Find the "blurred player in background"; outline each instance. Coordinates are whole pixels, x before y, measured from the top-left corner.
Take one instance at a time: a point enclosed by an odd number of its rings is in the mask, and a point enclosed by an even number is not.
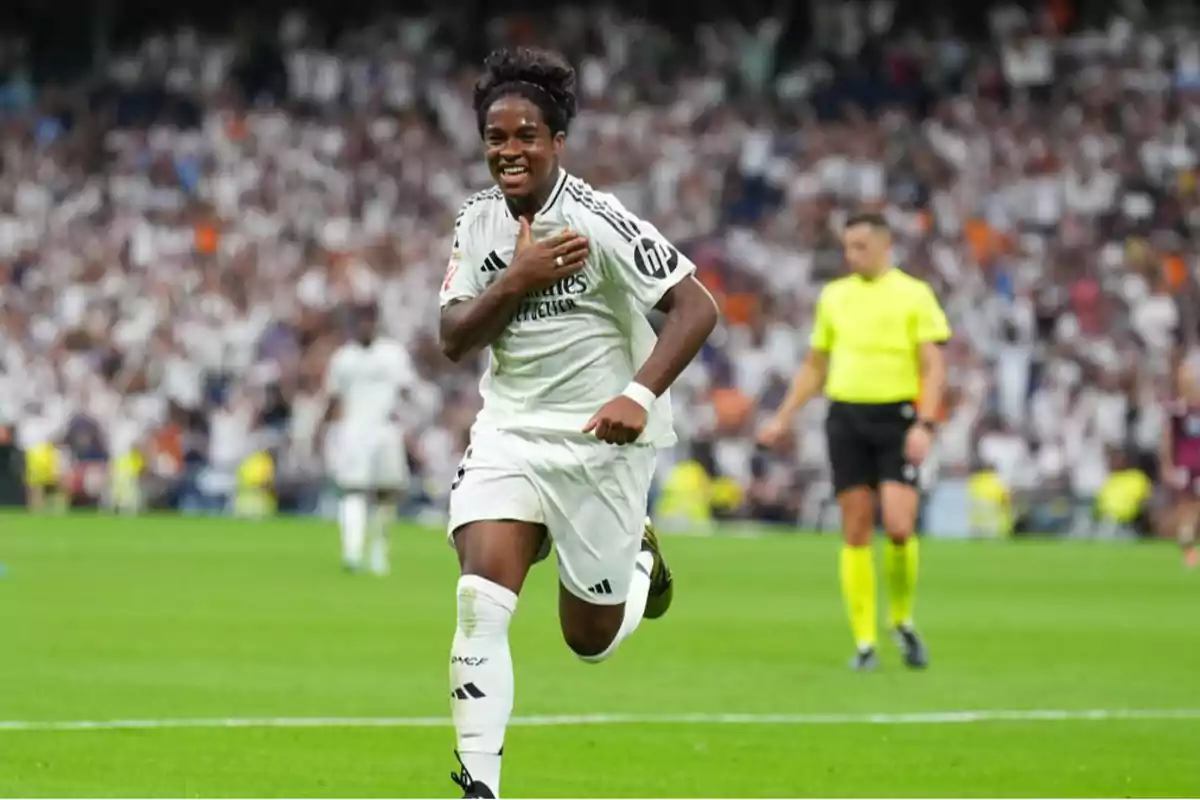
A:
[[[1197,368],[1197,355],[1193,354],[1181,361],[1177,369],[1175,398],[1167,405],[1167,423],[1164,427],[1161,457],[1161,471],[1165,482],[1172,491],[1171,524],[1181,548],[1185,564],[1190,568],[1196,568],[1200,558],[1197,551],[1197,527],[1200,522],[1200,372]]]
[[[348,571],[359,572],[365,567],[380,576],[389,572],[387,530],[395,516],[399,493],[407,482],[408,468],[402,432],[393,416],[403,388],[412,384],[413,368],[407,352],[399,343],[380,334],[375,304],[366,304],[354,309],[353,338],[335,351],[329,363],[326,384],[328,403],[324,417],[326,424],[336,415],[338,423],[319,435],[318,441],[325,441],[332,476],[341,494],[339,509],[343,564]]]
[[[694,275],[695,267],[651,225],[631,215],[614,197],[597,191],[559,166],[568,127],[576,111],[575,72],[560,55],[538,49],[493,52],[475,89],[474,105],[488,165],[497,187],[468,198],[456,222],[453,250],[440,298],[442,349],[453,361],[490,346],[490,364],[481,383],[483,404],[451,494],[449,529],[463,573],[457,583],[457,625],[451,652],[451,701],[463,773],[452,776],[468,797],[499,797],[502,749],[515,696],[508,630],[527,572],[555,543],[559,569],[559,619],[566,643],[583,661],[598,662],[609,658],[644,618],[664,615],[672,599],[673,581],[645,515],[658,447],[675,444],[668,388],[699,351],[718,320],[716,304]],[[645,315],[656,307],[667,315],[657,340]]]
[[[63,484],[63,464],[60,427],[40,402],[30,404],[27,416],[17,428],[17,445],[25,454],[24,478],[27,507],[35,512],[61,512],[67,508],[67,497]]]
[[[144,494],[142,490],[141,479],[145,469],[145,460],[141,447],[131,447],[114,455],[110,476],[110,485],[106,500],[107,506],[115,513],[130,515],[141,513],[145,504]]]
[[[892,262],[892,240],[885,217],[877,212],[851,216],[843,233],[844,256],[852,274],[827,283],[819,296],[809,353],[780,409],[759,433],[759,443],[775,448],[791,433],[794,415],[822,389],[830,401],[826,430],[835,493],[841,510],[844,542],[840,558],[841,585],[857,650],[852,662],[853,669],[866,670],[877,667],[877,590],[872,543],[878,511],[886,535],[885,562],[891,625],[907,666],[918,669],[928,665],[927,651],[913,624],[919,553],[915,528],[919,505],[919,468],[929,454],[942,403],[946,369],[940,346],[951,338],[947,319],[928,284],[899,270]]]

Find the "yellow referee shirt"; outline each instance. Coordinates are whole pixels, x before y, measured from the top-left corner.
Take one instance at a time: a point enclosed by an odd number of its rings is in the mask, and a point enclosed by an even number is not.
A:
[[[877,278],[871,279],[855,274],[832,281],[824,287],[817,304],[811,347],[830,356],[824,394],[831,400],[848,403],[879,404],[916,400],[921,390],[919,351],[921,343],[947,341],[952,334],[946,317],[928,284],[892,267]]]

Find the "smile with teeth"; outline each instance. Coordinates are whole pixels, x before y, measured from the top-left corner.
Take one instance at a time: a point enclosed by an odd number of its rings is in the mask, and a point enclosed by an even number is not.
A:
[[[523,165],[508,165],[501,167],[500,173],[510,177],[522,176],[528,173],[528,168]]]

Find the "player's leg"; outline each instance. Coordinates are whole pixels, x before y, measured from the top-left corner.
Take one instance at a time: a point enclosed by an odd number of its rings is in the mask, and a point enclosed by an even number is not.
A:
[[[877,665],[877,590],[872,543],[875,519],[875,487],[877,482],[876,465],[873,449],[860,431],[862,410],[852,405],[832,403],[826,422],[826,430],[833,483],[842,518],[843,542],[839,563],[840,583],[856,649],[852,665],[856,669],[874,669]]]
[[[65,477],[56,476],[49,486],[47,503],[52,513],[57,514],[64,514],[70,511],[73,500],[72,494],[66,482]]]
[[[31,512],[38,513],[46,511],[51,499],[54,470],[49,447],[45,445],[37,445],[28,449],[25,455],[25,473],[26,505]]]
[[[406,481],[407,465],[403,442],[398,430],[390,429],[376,441],[373,462],[373,484],[376,488],[373,494],[367,533],[367,562],[369,570],[376,575],[382,576],[390,573],[390,559],[388,533],[395,520],[399,501],[399,489]]]
[[[883,527],[886,536],[884,564],[888,591],[890,624],[907,666],[917,670],[928,665],[928,651],[914,626],[914,613],[919,567],[919,542],[915,529],[920,503],[919,470],[907,461],[905,453],[905,440],[911,417],[899,413],[894,421],[881,421],[879,448],[880,503]]]
[[[340,494],[338,513],[342,547],[342,562],[347,571],[358,572],[363,566],[366,536],[369,514],[368,489],[361,484],[339,482]]]
[[[389,532],[395,521],[399,501],[397,492],[389,490],[375,490],[371,496],[366,541],[366,561],[368,570],[374,575],[383,577],[390,573],[390,549]]]
[[[26,482],[26,502],[28,510],[34,513],[39,513],[45,510],[47,502],[46,498],[47,496],[45,486],[32,482]]]
[[[673,576],[662,558],[656,535],[650,522],[646,520],[642,542],[632,560],[632,567],[614,572],[629,575],[623,603],[601,604],[594,601],[602,592],[611,590],[615,599],[623,589],[608,579],[602,579],[583,591],[589,594],[588,598],[581,597],[580,586],[573,580],[560,577],[559,598],[560,623],[564,639],[573,652],[588,663],[600,663],[615,653],[621,643],[636,631],[642,620],[660,618],[669,607],[673,596]],[[629,563],[630,559],[626,556],[612,559],[611,563]],[[599,569],[594,572],[601,575],[607,570]]]
[[[1193,499],[1186,499],[1180,505],[1175,528],[1177,538],[1186,566],[1195,569],[1200,563],[1200,557],[1197,550],[1197,528],[1200,523],[1200,501]]]
[[[893,481],[883,481],[881,485],[880,494],[886,540],[885,549],[885,571],[888,590],[890,623],[897,641],[903,652],[906,665],[919,669],[928,666],[928,654],[923,641],[917,633],[914,621],[914,612],[919,569],[919,540],[914,529],[920,500],[918,488]]]
[[[338,519],[341,538],[343,566],[349,571],[358,572],[363,568],[368,524],[369,523],[372,462],[373,453],[364,437],[352,434],[342,422],[337,431],[333,451],[333,475],[339,490]]]
[[[503,743],[514,700],[514,677],[508,634],[519,594],[531,564],[548,554],[548,544],[540,501],[530,481],[512,463],[512,455],[502,439],[472,443],[450,495],[450,529],[462,572],[456,588],[457,622],[450,655],[450,696],[462,774],[454,776],[467,797],[499,797]]]
[[[584,446],[579,452],[581,462],[587,463],[586,480],[564,485],[553,484],[545,489],[552,534],[556,542],[560,573],[559,607],[561,628],[567,645],[582,659],[594,664],[607,659],[639,626],[643,619],[662,617],[673,599],[673,577],[663,558],[657,536],[645,514],[655,461],[654,449],[641,447],[621,450]]]
[[[513,710],[515,691],[509,636],[509,628],[526,575],[539,554],[546,539],[544,528],[530,523],[508,520],[489,520],[470,523],[458,529],[454,536],[462,573],[456,589],[457,618],[450,659],[451,702],[459,756],[465,772],[457,779],[468,797],[498,797],[500,791],[501,761],[507,726]]]
[[[839,570],[843,597],[856,649],[852,665],[856,669],[865,670],[877,667],[877,582],[872,541],[874,529],[875,507],[875,493],[869,486],[856,486],[839,492],[837,498],[843,522],[843,546],[840,553]]]

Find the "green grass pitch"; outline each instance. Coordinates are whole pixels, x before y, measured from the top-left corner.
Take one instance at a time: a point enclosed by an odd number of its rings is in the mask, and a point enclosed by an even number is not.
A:
[[[1200,575],[1186,573],[1168,546],[1085,543],[926,542],[918,613],[934,662],[927,673],[908,673],[886,643],[884,668],[876,674],[852,674],[844,667],[851,650],[836,582],[837,541],[832,537],[783,536],[757,539],[669,537],[664,546],[677,576],[675,607],[663,620],[648,621],[611,661],[597,667],[576,662],[561,642],[555,617],[555,572],[550,564],[535,568],[512,629],[519,717],[631,715],[631,719],[513,727],[506,743],[506,796],[1159,796],[1200,795]],[[259,524],[197,519],[0,516],[0,796],[452,797],[453,733],[448,724],[447,652],[453,629],[455,562],[439,531],[399,526],[393,535],[394,571],[390,578],[348,577],[339,570],[335,529],[326,522],[276,521]],[[46,722],[148,720],[151,727],[63,730]],[[280,719],[306,723],[179,727],[170,720]],[[938,712],[1021,711],[1009,719],[964,721]],[[1099,712],[1094,719],[1036,717],[1045,711]],[[1155,712],[1140,718],[1113,717],[1123,711]]]

